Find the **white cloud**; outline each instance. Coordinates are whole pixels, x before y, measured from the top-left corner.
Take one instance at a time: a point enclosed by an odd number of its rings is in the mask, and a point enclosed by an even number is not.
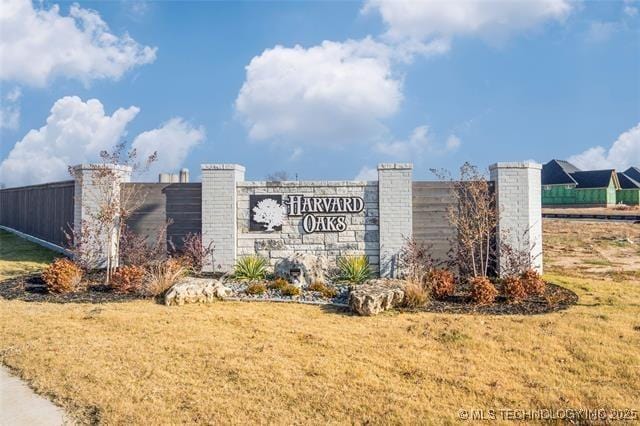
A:
[[[43,128],[31,130],[16,144],[0,165],[0,181],[8,186],[15,186],[69,179],[68,165],[98,161],[100,151],[104,150],[111,151],[126,135],[126,127],[140,111],[138,107],[119,108],[111,116],[106,113],[101,102],[95,98],[84,102],[76,96],[62,98],[55,102]],[[149,173],[160,171],[175,171],[183,162],[192,148],[201,143],[205,136],[204,127],[195,127],[178,116],[162,124],[159,128],[143,132],[134,139],[132,146],[138,153],[138,159],[143,161],[156,150],[159,158]]]
[[[626,15],[630,17],[634,17],[638,15],[638,8],[636,5],[637,1],[635,0],[625,0],[624,3],[623,11]]]
[[[375,150],[380,153],[389,156],[397,158],[402,158],[408,160],[415,156],[421,155],[429,146],[430,142],[428,136],[428,126],[423,125],[415,128],[412,132],[408,140],[400,140],[389,142],[380,142],[375,145]]]
[[[77,79],[87,84],[92,79],[118,79],[131,68],[153,62],[156,56],[156,48],[140,45],[126,33],[120,36],[114,35],[97,12],[82,8],[75,4],[71,6],[69,16],[61,16],[59,7],[55,5],[48,9],[40,8],[34,9],[31,0],[3,0],[0,10],[0,59],[2,63],[0,70],[0,79],[14,81],[33,86],[43,87],[52,79],[59,76]]]
[[[598,146],[590,148],[580,154],[570,157],[568,161],[585,170],[592,170],[612,168],[622,171],[631,166],[640,166],[640,122],[636,126],[621,134],[608,150],[601,146]]]
[[[586,37],[588,41],[596,43],[600,42],[604,42],[610,39],[615,32],[619,31],[621,27],[620,23],[614,22],[604,22],[596,21],[590,23],[587,33]]]
[[[54,181],[70,178],[66,167],[69,165],[96,160],[101,150],[109,149],[119,142],[125,133],[125,127],[139,112],[138,107],[120,108],[111,115],[106,114],[100,101],[93,99],[83,102],[79,97],[64,97],[55,102],[44,126],[39,129],[30,130],[13,148],[6,159],[0,165],[0,181],[8,186],[24,185],[33,183]]]
[[[393,115],[397,110],[402,99],[401,80],[392,75],[390,60],[393,51],[387,46],[367,38],[359,41],[349,40],[343,43],[326,41],[317,46],[306,49],[298,45],[292,48],[277,46],[253,58],[246,68],[246,79],[235,102],[236,109],[248,128],[250,138],[254,140],[271,140],[301,144],[320,144],[335,145],[353,142],[374,140],[387,131],[379,120]]]
[[[455,135],[450,135],[447,140],[445,144],[445,149],[448,151],[455,151],[461,146],[461,142],[460,138]]]
[[[5,97],[5,99],[10,102],[17,102],[20,98],[22,94],[21,89],[18,87],[14,87]]]
[[[455,1],[429,0],[368,0],[363,8],[364,12],[378,11],[387,27],[386,39],[396,43],[409,41],[415,43],[443,39],[447,40],[457,36],[478,36],[491,41],[502,40],[515,33],[529,30],[549,21],[563,21],[573,9],[569,0],[532,0],[524,1],[502,0],[477,0]]]
[[[433,140],[429,133],[429,127],[426,125],[422,125],[413,129],[411,134],[407,140],[396,140],[389,142],[377,142],[374,146],[374,150],[381,154],[395,159],[407,161],[416,161],[420,160],[425,152],[440,155],[457,150],[461,144],[460,139],[455,135],[450,135],[443,144]]]
[[[205,136],[205,131],[203,127],[195,127],[190,124],[179,117],[175,117],[162,124],[159,128],[143,132],[136,137],[133,142],[132,147],[136,149],[138,154],[138,159],[144,160],[157,151],[158,155],[157,161],[153,163],[146,175],[148,177],[160,172],[175,172],[183,163],[190,151],[204,140]]]
[[[372,168],[365,166],[363,166],[355,177],[354,180],[363,181],[371,181],[378,180],[378,172],[376,168]]]
[[[18,128],[20,117],[20,106],[18,102],[21,96],[21,90],[19,87],[15,87],[0,99],[0,129],[4,128],[14,130]]]

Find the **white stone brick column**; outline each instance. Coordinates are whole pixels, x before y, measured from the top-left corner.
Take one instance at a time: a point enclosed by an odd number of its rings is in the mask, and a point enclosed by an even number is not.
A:
[[[212,242],[215,246],[214,257],[215,265],[208,263],[203,267],[203,271],[216,271],[227,272],[232,270],[236,260],[237,240],[237,183],[244,180],[245,168],[237,164],[201,164],[202,178],[202,240],[205,247]]]
[[[412,171],[413,165],[409,163],[384,163],[378,165],[379,205],[379,217],[380,269],[380,276],[385,277],[393,277],[397,275],[399,267],[399,253],[406,239],[412,236]]]
[[[495,182],[495,188],[499,212],[498,233],[497,237],[498,247],[498,264],[499,274],[502,275],[505,261],[501,248],[506,244],[519,252],[528,252],[531,265],[537,271],[542,274],[543,270],[542,245],[541,177],[542,165],[532,162],[500,162],[490,166],[490,179]]]
[[[84,240],[88,237],[82,233],[88,228],[99,229],[95,218],[102,208],[113,202],[119,203],[121,183],[130,182],[131,178],[132,168],[127,166],[104,164],[80,164],[72,168],[75,181],[74,188],[74,235]],[[112,265],[117,267],[119,259],[114,248],[117,241],[117,229],[113,228],[111,233],[105,233],[105,235],[95,236],[96,240],[85,242],[99,245],[98,255],[102,260],[96,261],[100,266],[105,267],[108,251],[108,245],[112,245]]]

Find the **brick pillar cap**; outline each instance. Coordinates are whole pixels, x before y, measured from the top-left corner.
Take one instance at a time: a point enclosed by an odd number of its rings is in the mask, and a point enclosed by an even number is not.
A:
[[[106,169],[117,170],[129,173],[133,171],[131,166],[113,164],[95,163],[84,163],[72,166],[72,170],[77,171],[87,170]]]
[[[542,166],[541,164],[529,161],[523,162],[498,162],[493,164],[489,166],[489,170],[502,169],[534,169],[541,170]]]
[[[201,170],[234,170],[243,172],[245,171],[245,167],[241,165],[237,164],[224,163],[220,163],[216,164],[201,164]]]
[[[412,170],[413,168],[413,164],[411,163],[379,163],[377,168],[379,169],[377,170]]]

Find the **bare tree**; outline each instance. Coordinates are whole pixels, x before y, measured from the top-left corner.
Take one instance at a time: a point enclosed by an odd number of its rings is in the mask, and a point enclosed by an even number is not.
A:
[[[106,269],[106,283],[108,284],[118,262],[121,237],[127,219],[144,201],[144,195],[137,190],[132,188],[126,191],[119,191],[117,187],[120,183],[121,166],[128,166],[134,174],[146,171],[152,163],[158,159],[156,151],[142,162],[138,161],[136,149],[126,151],[126,141],[116,145],[112,152],[100,151],[100,163],[90,165],[93,191],[87,194],[95,208],[82,223],[80,230],[74,229],[72,251],[81,263],[86,263],[88,267],[98,267],[104,265]],[[75,176],[75,170],[70,165],[69,170],[71,174]],[[106,249],[106,256],[100,256],[102,249]]]
[[[448,211],[449,222],[456,228],[458,237],[457,262],[461,272],[476,277],[480,276],[487,277],[491,263],[496,259],[496,248],[492,241],[498,224],[498,213],[495,198],[489,182],[484,174],[475,166],[465,162],[460,168],[460,180],[453,181],[447,171],[431,169],[434,174],[444,180],[452,180],[454,188],[453,194],[455,201]]]
[[[269,174],[265,177],[266,181],[273,182],[279,182],[291,180],[289,178],[288,172],[281,170],[281,171],[277,171],[270,174]]]

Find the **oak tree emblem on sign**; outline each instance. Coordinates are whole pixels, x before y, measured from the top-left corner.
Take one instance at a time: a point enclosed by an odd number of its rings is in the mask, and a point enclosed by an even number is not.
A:
[[[266,232],[273,232],[275,227],[282,227],[286,213],[285,207],[281,205],[278,201],[271,198],[267,198],[258,202],[252,210],[253,212],[253,221],[262,224]]]

